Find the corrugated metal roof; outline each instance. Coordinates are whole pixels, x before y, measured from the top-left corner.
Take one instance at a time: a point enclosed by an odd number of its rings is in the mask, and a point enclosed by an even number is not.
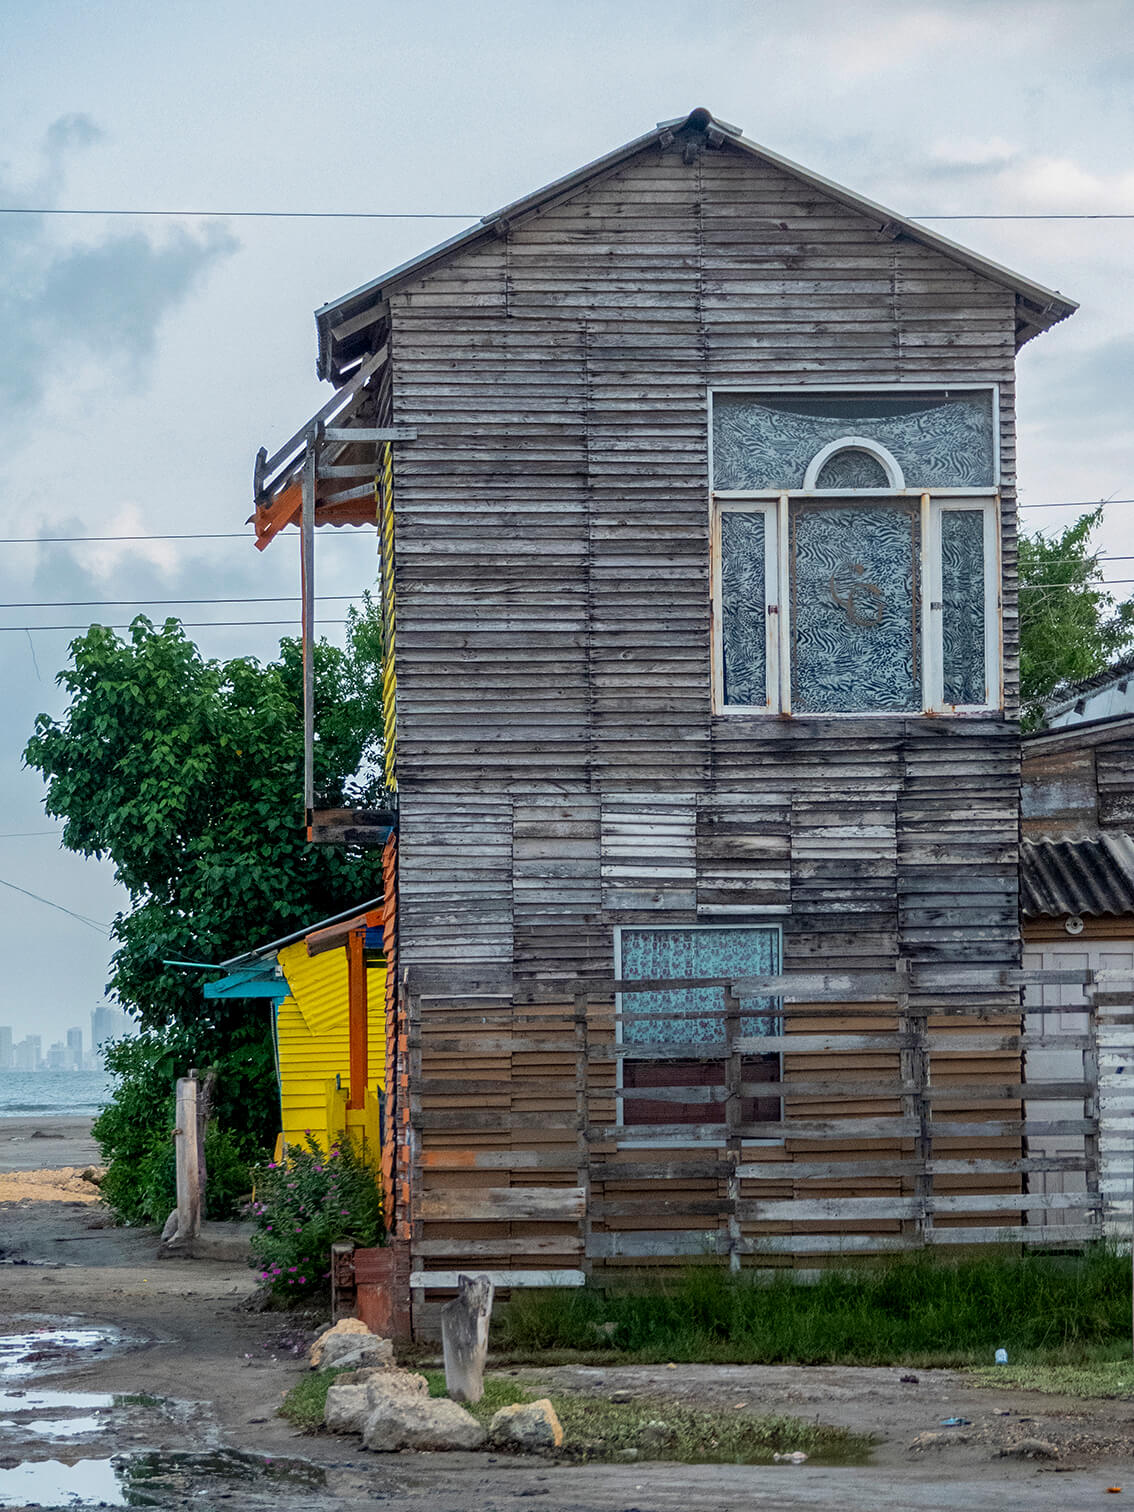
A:
[[[769,164],[885,227],[933,250],[1014,292],[1026,308],[1018,310],[1019,344],[1068,316],[1078,307],[1074,301],[1027,278],[780,155],[741,136],[739,128],[717,120],[705,109],[696,109],[685,118],[662,122],[653,130],[487,216],[481,221],[315,311],[318,338],[317,374],[321,378],[340,381],[341,365],[348,365],[367,349],[367,313],[373,311],[375,320],[389,292],[406,278],[415,277],[475,241],[495,236],[497,227],[537,210],[553,200],[683,130],[705,131],[761,162]],[[344,344],[340,350],[336,332],[341,331]]]
[[[1023,918],[1119,915],[1134,914],[1134,837],[1124,832],[1108,832],[1081,839],[1026,839],[1021,846],[1020,875],[1020,902]]]

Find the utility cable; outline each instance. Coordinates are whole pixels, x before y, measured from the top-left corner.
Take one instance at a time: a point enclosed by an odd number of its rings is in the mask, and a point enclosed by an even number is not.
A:
[[[115,207],[64,207],[0,206],[0,214],[39,216],[90,216],[193,219],[200,218],[306,220],[460,220],[473,223],[485,220],[475,212],[409,212],[292,210],[146,209]],[[990,221],[994,222],[1039,221],[1134,221],[1134,212],[1046,212],[978,213],[913,214],[904,218],[915,221]]]
[[[98,922],[4,879],[0,878],[0,884],[25,896],[57,910],[80,922],[85,924],[103,934],[109,934],[111,926]]]
[[[298,629],[298,622],[294,620],[252,621],[232,621],[180,622],[182,628],[284,627]],[[0,633],[9,632],[66,631],[86,632],[93,628],[91,623],[75,625],[0,625]],[[319,629],[329,626],[340,626],[349,623],[344,619],[321,619],[316,623]],[[133,629],[132,624],[99,625],[100,628],[118,631]]]
[[[298,595],[267,596],[167,599],[150,599],[142,598],[82,601],[0,601],[0,610],[8,609],[72,607],[128,607],[134,605],[146,605],[152,607],[163,607],[192,605],[277,603],[288,604],[302,602]],[[340,594],[336,595],[317,595],[317,602],[353,602],[359,595]]]
[[[250,532],[226,532],[222,533],[200,532],[201,533],[153,534],[142,533],[99,536],[94,535],[82,536],[52,537],[45,536],[0,538],[0,544],[63,544],[177,540],[215,540],[238,539],[248,541],[252,539]],[[1134,498],[1113,498],[1105,499],[1069,501],[1051,501],[1036,503],[1020,503],[1020,508],[1075,508],[1092,509],[1112,504],[1125,505],[1134,504]],[[321,535],[320,540],[352,540],[353,535],[336,532],[329,535]]]

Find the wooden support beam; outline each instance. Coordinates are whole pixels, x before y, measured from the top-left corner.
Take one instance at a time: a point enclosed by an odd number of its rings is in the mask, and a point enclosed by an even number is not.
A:
[[[301,539],[302,652],[303,664],[304,784],[305,823],[310,827],[314,808],[314,644],[315,588],[314,543],[315,539],[316,463],[318,443],[318,429],[314,428],[308,434],[302,484]]]
[[[364,1108],[368,1079],[368,974],[365,958],[365,926],[351,931],[347,939],[348,991],[349,1093],[348,1109]]]

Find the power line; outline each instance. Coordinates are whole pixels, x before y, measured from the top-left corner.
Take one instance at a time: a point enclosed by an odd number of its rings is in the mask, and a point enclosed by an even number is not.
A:
[[[40,536],[0,538],[0,544],[65,544],[179,540],[222,540],[235,539],[247,541],[253,539],[247,531],[216,533],[210,532],[167,534],[134,533],[130,534],[53,537]],[[1105,499],[1032,503],[1022,502],[1019,508],[1076,508],[1091,509],[1112,504],[1126,505],[1134,504],[1134,497]],[[320,537],[325,540],[350,540],[354,537],[346,533],[334,532]]]
[[[1039,212],[1035,213],[977,213],[969,214],[911,215],[908,219],[923,221],[1089,221],[1134,220],[1134,212],[1093,212],[1085,213]]]
[[[1095,579],[1082,582],[1057,583],[1023,582],[1019,583],[1019,591],[1039,590],[1048,591],[1066,591],[1086,589],[1094,591],[1111,587],[1126,586],[1134,583],[1134,579]]]
[[[397,221],[408,220],[458,220],[478,223],[484,218],[475,212],[442,212],[338,211],[257,209],[228,210],[216,209],[148,209],[121,207],[64,207],[0,206],[0,214],[15,215],[76,217],[91,216],[151,218],[209,218],[242,219]],[[1075,221],[1134,221],[1134,212],[1054,212],[978,213],[913,214],[907,218],[918,221],[990,221],[994,222]]]
[[[249,531],[214,533],[207,532],[168,534],[153,534],[141,533],[131,534],[48,537],[44,536],[11,538],[0,538],[0,544],[59,544],[183,540],[242,540],[250,543],[254,538]],[[351,536],[342,536],[337,533],[323,539],[351,539]]]
[[[109,934],[110,926],[93,920],[89,918],[4,879],[0,878],[0,884],[43,904],[59,911],[93,928],[102,934]]]
[[[48,831],[22,832],[14,832],[0,833],[0,840],[12,838],[25,838],[36,837],[57,836],[63,832],[58,829]]]
[[[0,214],[16,215],[88,216],[167,218],[294,219],[349,220],[449,220],[478,221],[482,218],[476,213],[454,212],[387,212],[365,211],[251,210],[146,209],[85,207],[34,207],[0,206]]]
[[[74,607],[128,607],[134,605],[146,605],[152,607],[165,607],[194,605],[276,603],[288,604],[302,602],[297,595],[282,596],[258,596],[222,598],[148,599],[127,599],[84,601],[20,601],[0,602],[0,609]],[[317,602],[352,602],[358,595],[317,595]]]
[[[1022,509],[1028,509],[1074,508],[1092,511],[1114,504],[1125,506],[1134,504],[1134,498],[1108,498],[1088,501],[1079,501],[1049,502],[1033,504],[1020,503],[1018,507]]]
[[[278,620],[272,621],[256,620],[232,621],[181,622],[181,628],[281,627],[297,628],[297,620]],[[89,623],[76,625],[10,625],[0,626],[0,632],[71,631],[85,632],[93,628]],[[320,619],[317,628],[348,623],[345,619]],[[118,624],[98,627],[117,631],[133,629],[132,624]]]

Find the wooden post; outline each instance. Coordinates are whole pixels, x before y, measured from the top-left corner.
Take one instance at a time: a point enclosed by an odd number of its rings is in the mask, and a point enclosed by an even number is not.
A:
[[[724,988],[726,1049],[726,1089],[725,1116],[728,1130],[726,1146],[728,1204],[727,1227],[727,1242],[730,1272],[738,1272],[741,1267],[740,1247],[741,1235],[738,1213],[740,1186],[738,1171],[741,1155],[741,1139],[736,1131],[742,1122],[741,1090],[742,1082],[742,1059],[737,1047],[741,1029],[740,1002],[734,986]]]
[[[477,1403],[483,1395],[483,1376],[494,1291],[494,1285],[486,1275],[473,1276],[459,1275],[459,1295],[441,1308],[442,1337],[446,1385],[450,1398],[460,1402]]]
[[[198,1237],[200,1231],[201,1209],[198,1138],[198,1085],[195,1075],[176,1080],[176,1116],[175,1139],[178,1226],[177,1237],[180,1244]]]
[[[910,961],[900,957],[895,963],[896,1003],[899,1035],[914,1042],[899,1055],[900,1078],[903,1088],[901,1106],[903,1118],[917,1121],[916,1166],[913,1182],[913,1194],[916,1199],[916,1215],[908,1225],[912,1237],[924,1245],[927,1231],[934,1224],[930,1208],[932,1181],[929,1167],[932,1155],[931,1122],[931,1107],[928,1096],[929,1066],[927,1043],[927,1016],[922,1012],[910,1013]]]
[[[208,1122],[212,1114],[217,1076],[215,1070],[210,1069],[198,1087],[196,1128],[197,1135],[198,1189],[200,1207],[202,1218],[207,1210],[207,1183],[206,1134]]]
[[[301,554],[304,756],[304,801],[309,839],[314,807],[314,646],[315,624],[315,567],[314,558],[315,536],[316,472],[321,427],[313,427],[308,431],[302,479]]]
[[[348,978],[348,1036],[349,1058],[349,1091],[347,1107],[352,1110],[362,1109],[365,1105],[368,1077],[368,992],[364,928],[350,931],[347,944]]]
[[[582,1244],[582,1268],[589,1276],[591,1264],[588,1254],[588,1243],[591,1231],[590,1148],[587,1132],[588,1121],[588,1045],[587,1022],[588,994],[586,985],[577,985],[574,994],[574,1019],[577,1165],[576,1175],[577,1185],[583,1193],[583,1207],[580,1222],[580,1236]]]

